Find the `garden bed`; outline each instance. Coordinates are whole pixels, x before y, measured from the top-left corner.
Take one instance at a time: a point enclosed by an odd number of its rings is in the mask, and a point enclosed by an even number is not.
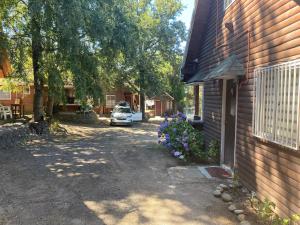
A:
[[[214,146],[213,151],[209,145],[209,149],[205,149],[204,142],[203,132],[197,129],[192,126],[191,122],[187,121],[187,117],[182,113],[179,113],[170,117],[166,116],[164,121],[160,125],[158,129],[158,142],[166,147],[174,157],[178,158],[182,160],[194,162],[199,163],[208,163],[217,161],[218,153],[219,149]]]

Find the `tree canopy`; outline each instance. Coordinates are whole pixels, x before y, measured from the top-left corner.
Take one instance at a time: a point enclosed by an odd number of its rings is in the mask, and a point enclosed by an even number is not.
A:
[[[75,86],[77,99],[85,100],[88,96],[96,99],[100,97],[102,93],[103,85],[114,85],[125,82],[141,94],[141,96],[159,94],[170,84],[166,75],[174,75],[179,73],[178,58],[183,54],[180,45],[185,37],[185,28],[183,23],[177,20],[177,16],[181,13],[182,7],[180,0],[87,0],[83,1],[77,0],[48,0],[44,1],[36,0],[2,0],[0,4],[0,18],[2,22],[0,29],[0,51],[8,50],[14,70],[13,76],[25,78],[32,77],[35,88],[34,111],[34,119],[37,121],[43,118],[43,86],[48,83],[48,98],[61,99],[64,93],[63,88],[66,83],[70,82]]]

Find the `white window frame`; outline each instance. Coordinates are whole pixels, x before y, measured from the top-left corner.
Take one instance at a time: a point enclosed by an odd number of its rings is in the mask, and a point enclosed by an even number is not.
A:
[[[113,108],[116,104],[116,95],[106,95],[106,108]],[[107,98],[111,98],[109,97],[114,97],[114,103],[110,102],[113,100]]]
[[[224,11],[226,11],[235,1],[236,0],[224,0]]]
[[[199,84],[199,115],[197,115],[201,117],[201,121],[205,120],[204,119],[204,96],[205,98],[204,93],[204,83],[200,83],[202,84]],[[202,94],[202,100],[200,104],[200,97]]]
[[[299,150],[300,142],[300,60],[296,60],[267,67],[263,67],[255,69],[254,74],[254,93],[253,110],[252,127],[253,135],[257,137],[295,150]]]
[[[11,92],[10,91],[6,91],[0,90],[0,100],[11,100]],[[3,97],[2,93],[3,94],[7,94],[10,96],[8,97]]]

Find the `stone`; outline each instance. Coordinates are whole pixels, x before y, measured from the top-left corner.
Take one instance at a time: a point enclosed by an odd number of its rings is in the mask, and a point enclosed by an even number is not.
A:
[[[240,222],[244,221],[245,219],[245,215],[243,214],[239,214],[237,217]]]
[[[231,195],[227,193],[223,193],[221,196],[223,200],[223,201],[228,202],[232,201],[232,199]]]
[[[213,195],[216,197],[221,197],[221,193],[222,194],[220,190],[217,190],[213,192]]]
[[[234,213],[237,215],[245,213],[244,212],[244,210],[241,210],[238,209],[234,210]]]
[[[240,225],[250,225],[252,224],[248,221],[245,220],[241,222]]]
[[[224,190],[227,190],[228,188],[228,186],[224,184],[221,184],[218,186]]]
[[[231,204],[228,208],[228,210],[232,212],[236,210],[236,206],[233,204]]]
[[[220,187],[217,187],[216,190],[219,190],[222,194],[224,191],[224,189]]]

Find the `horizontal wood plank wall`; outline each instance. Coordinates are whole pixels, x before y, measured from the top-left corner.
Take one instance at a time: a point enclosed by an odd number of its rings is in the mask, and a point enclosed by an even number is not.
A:
[[[206,73],[229,55],[235,53],[247,69],[248,54],[250,58],[248,78],[243,79],[240,83],[238,101],[237,136],[236,151],[237,167],[243,183],[253,190],[257,191],[259,198],[268,198],[277,204],[279,214],[286,216],[300,212],[300,151],[293,151],[274,144],[265,142],[253,137],[252,132],[253,75],[254,69],[260,66],[272,65],[300,58],[300,4],[293,0],[283,0],[279,1],[269,0],[236,0],[224,13],[222,0],[212,0],[204,40],[201,44],[199,69]],[[204,129],[206,140],[216,139],[220,140],[221,120],[221,95],[220,86],[212,81],[205,83],[204,112],[204,118],[205,124]],[[225,26],[226,22],[233,24],[234,33],[230,32]],[[248,30],[250,34],[250,51],[248,52]]]
[[[221,95],[222,91],[220,87],[222,87],[222,82],[220,81],[211,81],[209,82],[205,82],[204,87],[204,125],[203,130],[204,128],[205,145],[208,146],[210,142],[210,141],[215,140],[221,141],[221,124],[222,104],[222,100]]]

